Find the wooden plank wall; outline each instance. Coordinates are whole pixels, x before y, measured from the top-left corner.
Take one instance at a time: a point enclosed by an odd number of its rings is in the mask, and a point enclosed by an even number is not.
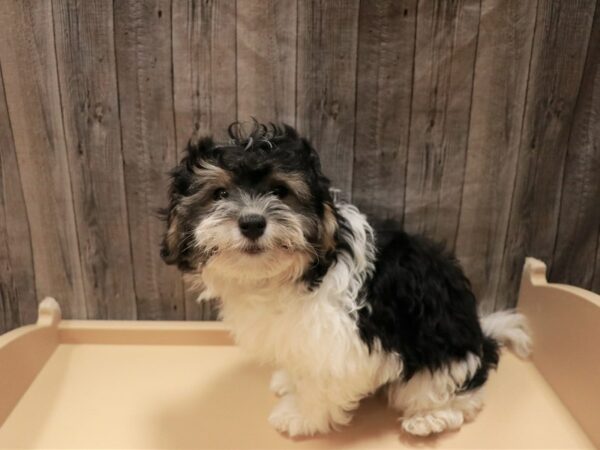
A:
[[[524,255],[538,256],[550,265],[550,279],[600,291],[600,8],[597,0],[330,0],[92,0],[2,0],[0,12],[0,332],[35,320],[37,300],[48,294],[57,297],[67,318],[214,319],[214,307],[197,305],[176,270],[162,263],[157,252],[162,226],[154,212],[166,202],[167,170],[181,157],[184,145],[193,132],[211,133],[222,140],[226,125],[234,120],[284,121],[297,126],[320,150],[324,166],[345,199],[352,200],[368,214],[383,238],[398,225],[445,241],[460,257],[486,312],[514,305]]]

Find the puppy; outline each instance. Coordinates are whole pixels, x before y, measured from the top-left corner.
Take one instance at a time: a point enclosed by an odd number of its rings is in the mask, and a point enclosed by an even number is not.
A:
[[[332,200],[329,180],[323,175],[317,151],[291,127],[254,124],[254,129],[246,134],[237,122],[229,126],[230,143],[218,144],[208,137],[189,144],[184,158],[173,171],[169,206],[165,211],[167,229],[161,249],[162,259],[188,273],[204,289],[203,298],[220,298],[222,320],[229,325],[238,343],[261,361],[279,367],[272,377],[271,388],[281,398],[268,420],[278,430],[294,436],[328,432],[332,428],[348,424],[361,399],[380,389],[385,391],[390,406],[401,413],[401,426],[406,432],[422,436],[460,427],[464,421],[472,420],[482,405],[482,389],[490,370],[498,364],[499,346],[505,343],[523,358],[529,353],[530,341],[522,315],[504,310],[479,320],[474,296],[457,260],[439,245],[399,230],[388,244],[378,249],[374,233],[366,218],[353,205]]]

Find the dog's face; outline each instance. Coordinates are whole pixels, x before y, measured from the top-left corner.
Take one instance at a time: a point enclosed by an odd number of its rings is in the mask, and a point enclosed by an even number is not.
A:
[[[335,246],[337,223],[329,190],[329,181],[322,174],[318,156],[314,149],[290,127],[266,127],[258,124],[248,137],[242,136],[239,127],[234,123],[230,128],[231,144],[217,145],[208,137],[188,146],[187,154],[173,171],[169,207],[166,212],[167,228],[160,253],[167,264],[177,264],[183,271],[200,271],[207,267],[239,278],[265,278],[284,273],[293,278],[305,276],[310,269],[328,259]]]

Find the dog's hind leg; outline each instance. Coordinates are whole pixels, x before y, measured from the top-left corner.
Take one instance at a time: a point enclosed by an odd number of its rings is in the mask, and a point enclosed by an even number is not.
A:
[[[483,406],[481,389],[458,395],[449,403],[442,406],[438,405],[424,410],[405,410],[401,425],[403,430],[411,434],[421,436],[426,436],[433,433],[438,433],[448,430],[452,430],[460,428],[464,422],[472,421]]]
[[[432,372],[425,370],[417,373],[407,381],[399,380],[389,385],[387,393],[390,406],[401,413],[401,425],[404,431],[414,435],[424,436],[449,430],[460,428],[464,422],[472,420],[483,406],[481,388],[470,390],[462,390],[462,386],[473,369],[468,365],[476,365],[476,361],[466,361],[453,364],[449,367]]]

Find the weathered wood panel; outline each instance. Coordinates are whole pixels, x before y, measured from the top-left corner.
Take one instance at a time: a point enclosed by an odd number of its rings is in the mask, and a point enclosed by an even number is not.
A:
[[[307,135],[315,147],[319,150],[324,171],[331,177],[333,186],[340,189],[347,197],[351,197],[354,137],[355,127],[356,67],[359,0],[332,0],[328,1],[308,0],[298,2],[297,92],[296,119],[298,128]]]
[[[87,313],[78,245],[61,113],[54,44],[54,37],[51,6],[51,2],[21,1],[0,1],[0,61],[9,113],[27,213],[29,220],[35,272],[36,294],[39,298],[49,295],[55,296],[61,305],[65,318],[87,318]]]
[[[235,21],[236,5],[234,0],[218,1],[204,1],[191,0],[174,2],[172,22],[174,93],[177,147],[181,151],[193,133],[212,134],[217,139],[226,139],[226,127],[236,119],[236,28]]]
[[[237,3],[236,23],[237,27],[237,110],[238,120],[246,121],[253,117],[262,122],[277,121],[295,125],[296,91],[296,51],[297,29],[297,0],[244,0]]]
[[[514,304],[517,298],[508,299],[504,293],[496,291],[500,275],[503,271],[502,258],[507,232],[524,108],[537,6],[537,2],[514,0],[493,0],[482,3],[469,130],[466,165],[456,248],[459,258],[466,270],[484,310],[488,311]]]
[[[30,231],[21,183],[21,176],[16,157],[11,124],[6,103],[2,73],[0,68],[0,225],[0,334],[22,324],[35,322],[36,318],[37,302],[35,286],[35,280]]]
[[[356,134],[353,174],[353,201],[366,214],[381,233],[402,223],[407,162],[416,24],[417,0],[394,1],[379,1],[374,5],[368,2],[361,2],[358,43]]]
[[[172,20],[174,98],[176,133],[176,143],[179,160],[183,156],[182,152],[193,133],[212,135],[219,140],[226,139],[226,127],[237,118],[236,101],[236,4],[234,0],[201,2],[192,0],[173,2]],[[216,319],[216,309],[214,304],[196,302],[197,293],[186,287],[185,297],[186,305],[186,319]],[[164,198],[165,203],[167,198],[165,193]]]
[[[569,131],[586,56],[595,6],[595,1],[560,2],[540,0],[538,10],[527,93],[526,105],[508,231],[508,238],[504,250],[503,269],[498,288],[509,299],[516,298],[525,255],[533,256],[549,263],[552,269],[552,257],[557,229],[565,157],[568,146]]]
[[[596,251],[600,230],[600,8],[596,7],[594,21],[589,43],[583,77],[579,90],[572,123],[570,127],[570,135],[564,170],[558,227],[552,260],[551,278],[556,281],[571,283],[589,289],[593,288],[593,276],[600,268],[596,263]]]
[[[248,0],[118,0],[56,0],[49,2],[6,0],[0,3],[0,111],[0,331],[34,320],[36,299],[46,294],[58,297],[66,317],[192,319],[215,318],[215,305],[196,305],[194,293],[185,293],[179,272],[161,262],[158,250],[164,226],[154,213],[167,202],[168,170],[181,158],[183,148],[192,134],[212,134],[219,140],[227,139],[224,128],[235,119],[293,122],[321,151],[324,169],[346,198],[358,204],[383,236],[399,225],[444,241],[456,250],[486,311],[513,305],[526,253],[548,262],[551,279],[600,290],[600,166],[599,32],[599,1],[515,0],[396,1]]]
[[[404,224],[409,231],[419,232],[443,241],[452,249],[455,243],[460,212],[473,84],[474,63],[477,44],[480,5],[478,0],[462,0],[453,2],[439,1],[420,2],[418,7],[410,133],[404,209]]]
[[[161,0],[140,2],[133,0],[115,2],[115,41],[125,180],[137,304],[137,314],[140,319],[180,319],[185,317],[182,280],[176,269],[163,263],[158,253],[164,225],[157,217],[156,211],[165,204],[168,181],[168,171],[177,161],[175,137],[171,41],[171,2]]]
[[[53,0],[58,71],[66,145],[70,166],[71,180],[88,313],[88,318],[105,318],[132,319],[136,317],[136,309],[124,182],[113,35],[113,9],[111,0],[93,1]]]

